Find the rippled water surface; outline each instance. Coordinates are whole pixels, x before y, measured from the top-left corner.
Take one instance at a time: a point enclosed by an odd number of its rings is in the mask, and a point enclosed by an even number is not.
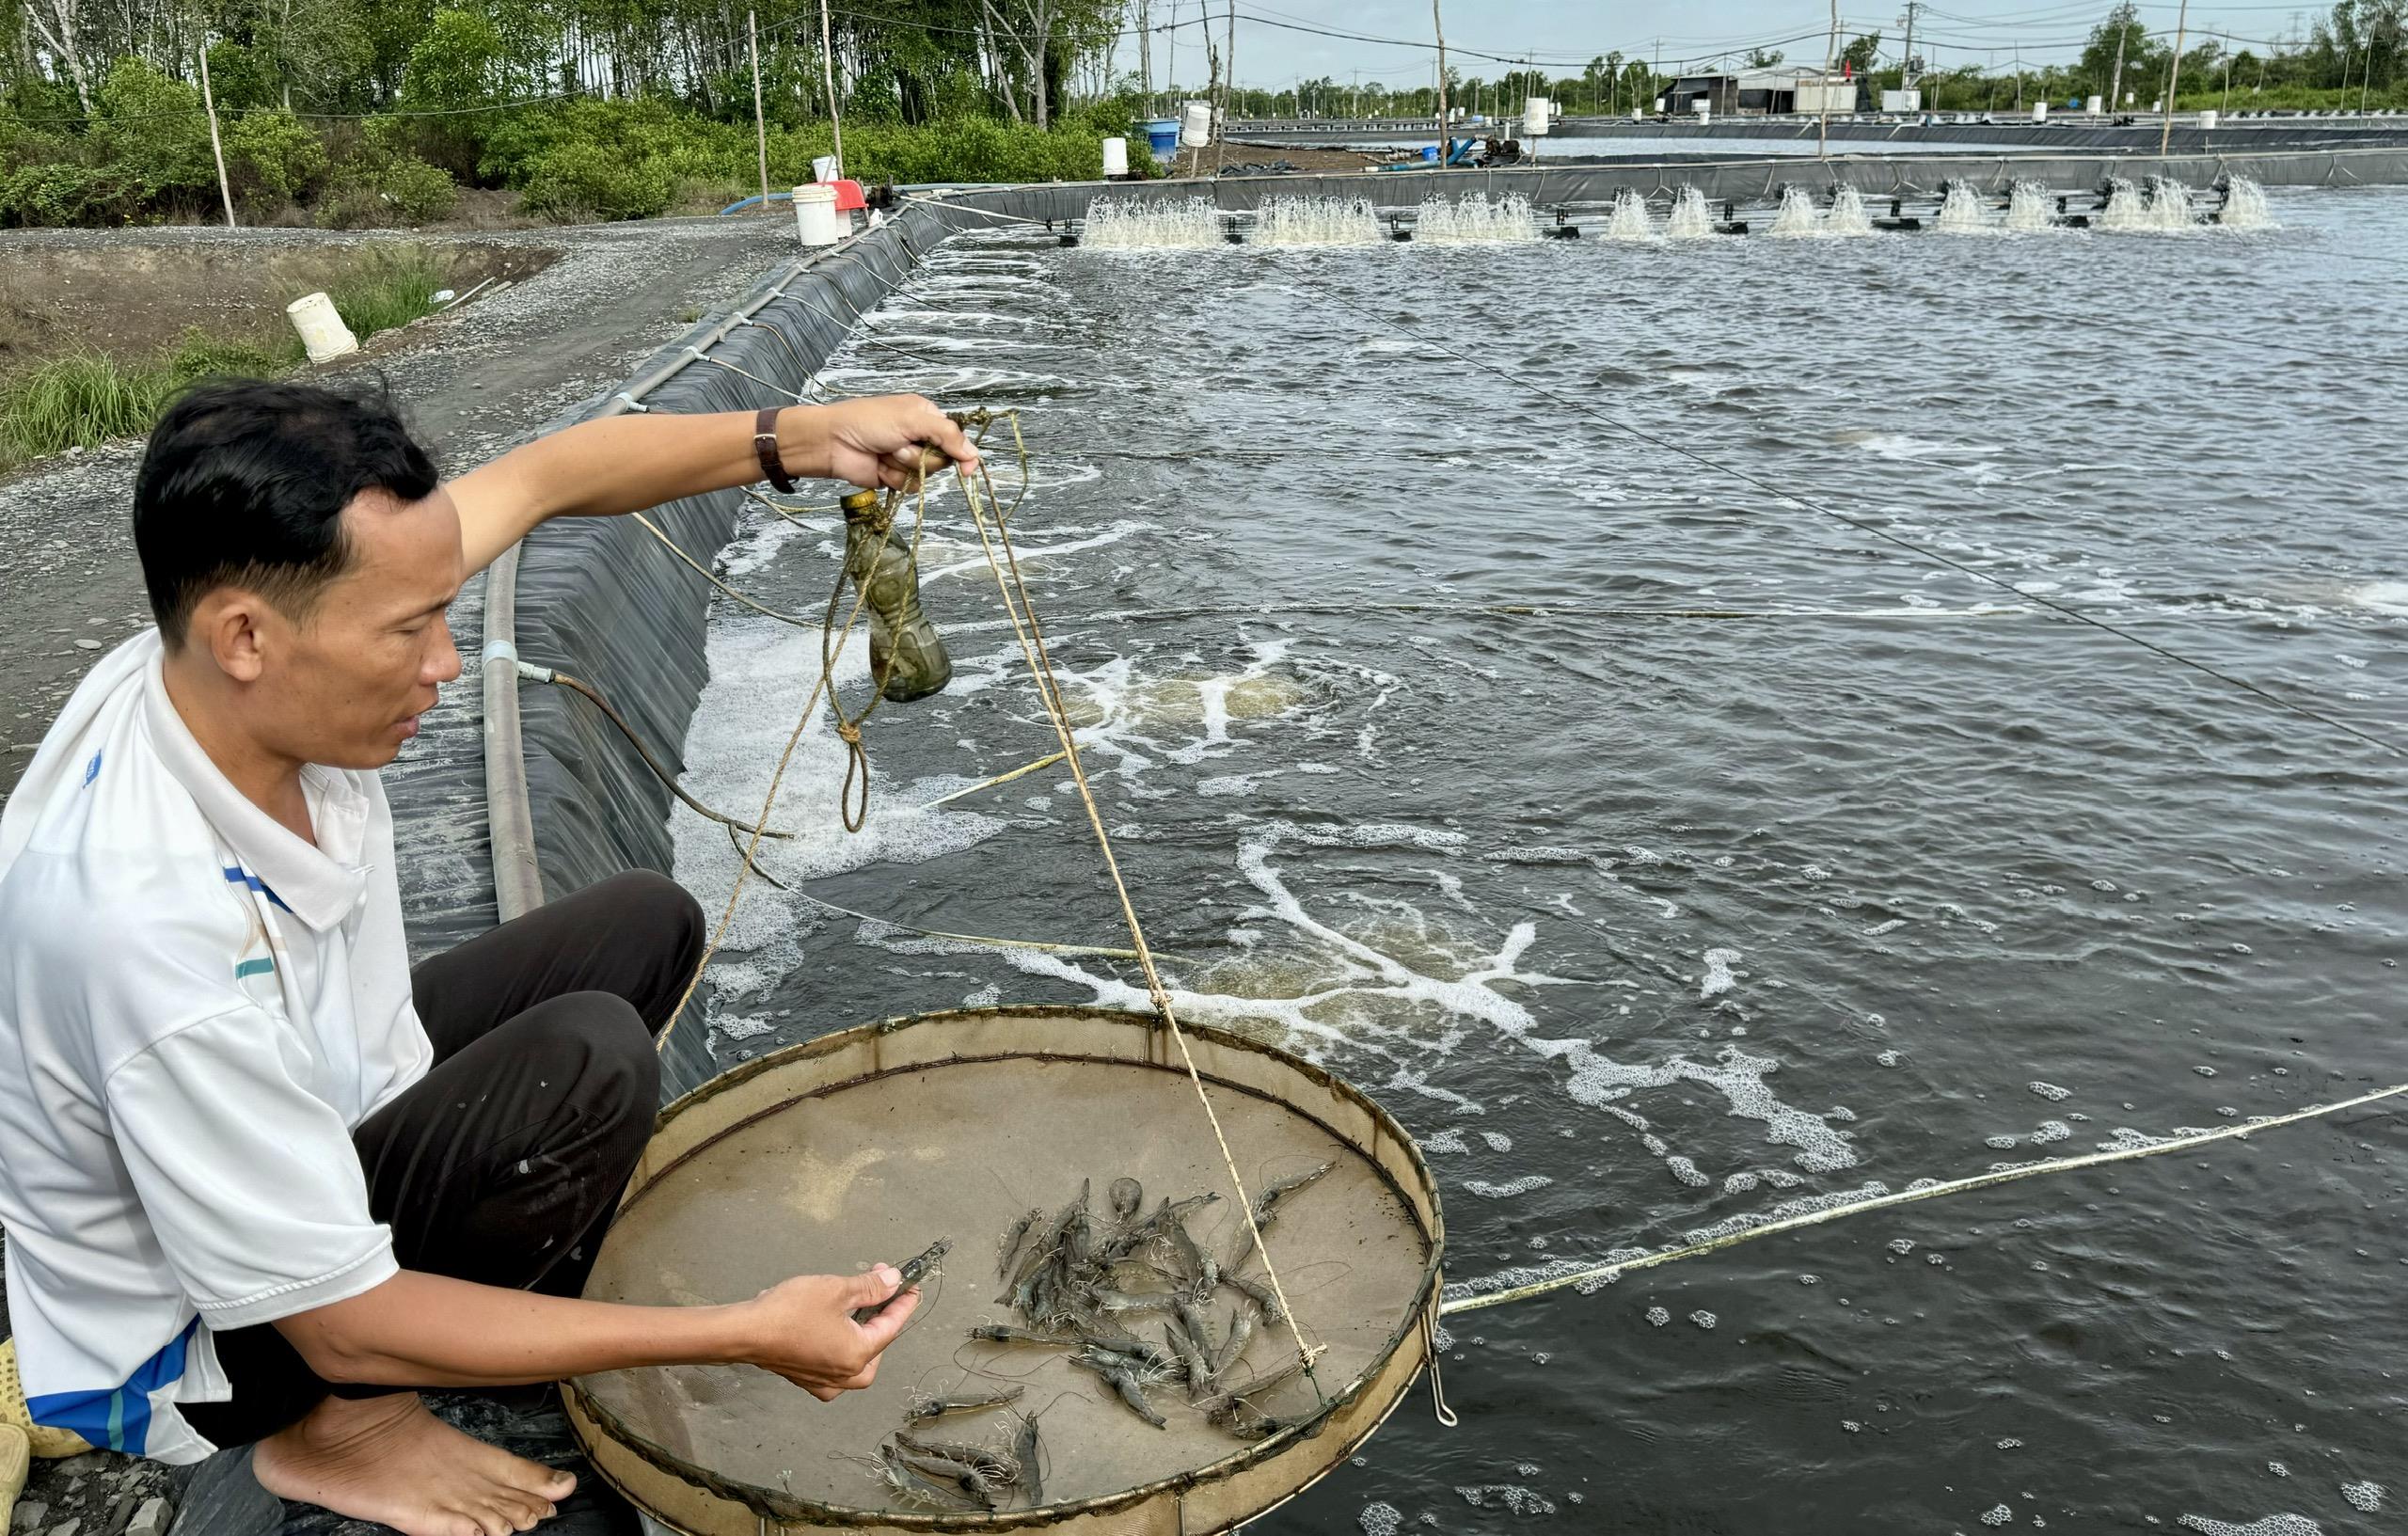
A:
[[[1035,460],[1018,535],[1125,868],[1189,1017],[1263,1029],[1363,1084],[1418,1136],[1443,1185],[1455,1283],[1652,1247],[1782,1206],[2299,1108],[2408,1079],[2401,1025],[2403,760],[2038,605],[2044,597],[2384,738],[2408,738],[2400,308],[2408,194],[2275,193],[2276,231],[1177,251],[1067,251],[1008,232],[957,241],[877,315],[829,381],[1023,410]],[[1972,1531],[1991,1525],[2375,1530],[2408,1494],[2401,1132],[2388,1106],[2199,1149],[1889,1211],[1453,1322],[1445,1381],[1463,1427],[1439,1429],[1419,1388],[1362,1455],[1263,1527],[1284,1530]],[[957,659],[948,692],[873,718],[874,813],[856,837],[832,814],[842,755],[822,720],[797,752],[769,871],[829,902],[920,928],[1109,944],[1124,942],[1067,775],[1048,769],[933,811],[914,807],[1051,750],[958,496],[932,501],[925,591]],[[1117,961],[936,942],[755,885],[716,970],[712,1048],[726,1061],[866,1018],[998,1000],[1143,1002]],[[816,668],[816,637],[736,610],[718,619],[688,786],[749,815]],[[732,580],[791,607],[825,600],[834,541],[771,521],[732,548]],[[716,911],[737,863],[722,832],[679,811],[679,873]],[[1544,388],[1781,488],[1771,493],[1551,401]]]

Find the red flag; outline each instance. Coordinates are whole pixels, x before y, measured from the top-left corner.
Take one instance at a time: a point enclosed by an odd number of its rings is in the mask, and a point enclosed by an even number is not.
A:
[[[1852,59],[1843,58],[1843,80],[1852,79]]]

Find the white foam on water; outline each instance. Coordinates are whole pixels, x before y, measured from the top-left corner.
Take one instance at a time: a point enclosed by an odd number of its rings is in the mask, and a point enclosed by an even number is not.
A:
[[[741,818],[758,815],[768,778],[821,666],[818,633],[733,610],[709,626],[707,647],[710,673],[687,734],[681,786],[698,800]],[[795,747],[769,825],[796,835],[762,841],[755,863],[787,884],[878,863],[917,863],[971,847],[1004,830],[1007,823],[975,811],[922,810],[916,786],[881,785],[860,834],[844,832],[836,801],[846,756],[822,700]],[[817,909],[760,880],[749,881],[721,946],[732,961],[713,968],[722,1007],[771,984],[801,960],[797,932],[816,921]],[[670,823],[675,877],[712,915],[724,909],[742,861],[725,828],[673,805]],[[858,632],[836,666],[836,685],[856,708],[869,686],[866,641]]]
[[[1394,1507],[1385,1502],[1375,1502],[1365,1507],[1358,1516],[1358,1525],[1367,1536],[1394,1536],[1402,1527],[1402,1514]]]
[[[2381,1508],[2386,1490],[2381,1485],[2371,1481],[2359,1481],[2341,1484],[2340,1491],[2345,1500],[2362,1512],[2374,1512]]]
[[[1699,995],[1701,1001],[1732,990],[1736,983],[1731,965],[1742,958],[1741,951],[1726,948],[1709,948],[1703,956],[1706,970],[1702,981]]]
[[[1498,1508],[1518,1515],[1549,1514],[1556,1512],[1556,1505],[1534,1491],[1523,1485],[1497,1484],[1480,1486],[1458,1486],[1454,1491],[1475,1509]]]
[[[2316,1522],[2303,1515],[2285,1512],[2272,1514],[2246,1524],[2234,1523],[2189,1513],[2178,1516],[2178,1524],[2203,1536],[2321,1536],[2321,1528]]]
[[[1349,245],[1379,244],[1385,236],[1370,200],[1335,197],[1272,197],[1262,203],[1251,235],[1253,243],[1269,245]]]
[[[2228,178],[2226,198],[2221,210],[2217,227],[2226,230],[2243,232],[2273,230],[2280,228],[2272,217],[2263,187],[2250,178],[2235,175]]]
[[[1675,196],[1664,233],[1671,239],[1690,239],[1709,237],[1714,233],[1712,216],[1702,190],[1694,186],[1683,186]]]
[[[2188,190],[2179,182],[2168,179],[2157,181],[2151,189],[2145,190],[2125,179],[2112,178],[2108,204],[2099,216],[2096,227],[2107,232],[2134,233],[2188,233],[2199,228],[2191,213]]]
[[[1477,192],[1465,194],[1455,202],[1435,195],[1423,200],[1417,211],[1413,233],[1416,242],[1451,244],[1534,241],[1539,238],[1529,199],[1518,194],[1508,194],[1493,202]]]
[[[1940,232],[1959,234],[1988,232],[1992,227],[1988,224],[1981,198],[1968,183],[1958,181],[1951,182],[1939,209],[1937,228]]]
[[[1604,233],[1606,238],[1620,241],[1651,241],[1659,236],[1650,217],[1645,198],[1633,189],[1624,188],[1617,193]]]
[[[1196,197],[1179,199],[1095,198],[1086,211],[1081,237],[1081,248],[1096,250],[1133,250],[1206,247],[1226,243],[1220,215],[1210,198]]]
[[[2047,232],[2055,230],[2053,203],[2045,185],[2036,182],[2018,181],[2011,187],[2009,207],[2003,226],[2007,231],[2019,233]]]
[[[1786,237],[1809,237],[1823,233],[1821,217],[1810,193],[1803,187],[1792,184],[1783,188],[1781,203],[1769,233]]]
[[[1688,1321],[1700,1328],[1705,1330],[1711,1330],[1717,1325],[1718,1318],[1714,1313],[1701,1309],[1688,1313]]]
[[[1464,1187],[1470,1193],[1486,1199],[1501,1199],[1512,1198],[1550,1185],[1555,1181],[1548,1176],[1530,1174],[1499,1183],[1478,1180],[1465,1180]]]
[[[2353,605],[2386,614],[2408,616],[2408,581],[2372,581],[2349,589],[2345,598]]]

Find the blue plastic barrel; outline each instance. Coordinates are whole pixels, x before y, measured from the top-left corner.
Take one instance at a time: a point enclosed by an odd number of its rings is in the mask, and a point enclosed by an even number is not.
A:
[[[1145,129],[1150,150],[1157,157],[1167,158],[1175,154],[1178,147],[1180,125],[1176,119],[1160,119],[1147,121]]]
[[[1440,148],[1434,144],[1422,147],[1421,157],[1425,162],[1436,163],[1440,158]]]

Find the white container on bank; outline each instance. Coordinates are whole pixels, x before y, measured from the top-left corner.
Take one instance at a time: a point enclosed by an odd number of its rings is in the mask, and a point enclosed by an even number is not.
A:
[[[1531,97],[1525,100],[1522,134],[1527,137],[1545,136],[1550,131],[1551,101],[1545,97]]]
[[[837,179],[840,172],[840,164],[836,155],[832,154],[814,156],[812,163],[814,182],[832,182]]]
[[[1112,136],[1101,140],[1102,172],[1106,179],[1125,177],[1128,173],[1128,146],[1126,137]]]
[[[320,292],[308,294],[287,305],[287,313],[304,343],[309,362],[319,364],[359,350],[357,340],[339,314],[326,293]]]
[[[2032,111],[2032,119],[2036,124],[2046,122],[2048,116],[2048,103],[2044,102],[2035,103]]]
[[[794,188],[793,195],[800,242],[806,247],[832,245],[842,239],[845,231],[835,206],[836,192],[833,186],[813,184]]]
[[[1693,103],[1693,109],[1697,122],[1703,124],[1710,122],[1711,119],[1710,102],[1702,98]]]
[[[2214,130],[2218,126],[2220,116],[2218,109],[2202,109],[2198,116],[2198,126],[2203,130]]]
[[[1180,139],[1181,146],[1192,149],[1207,147],[1212,141],[1212,109],[1208,102],[1191,101],[1183,103]]]
[[[2102,94],[2092,94],[2086,98],[2085,109],[2088,114],[2094,116],[2101,115],[2104,107],[2104,98]]]

